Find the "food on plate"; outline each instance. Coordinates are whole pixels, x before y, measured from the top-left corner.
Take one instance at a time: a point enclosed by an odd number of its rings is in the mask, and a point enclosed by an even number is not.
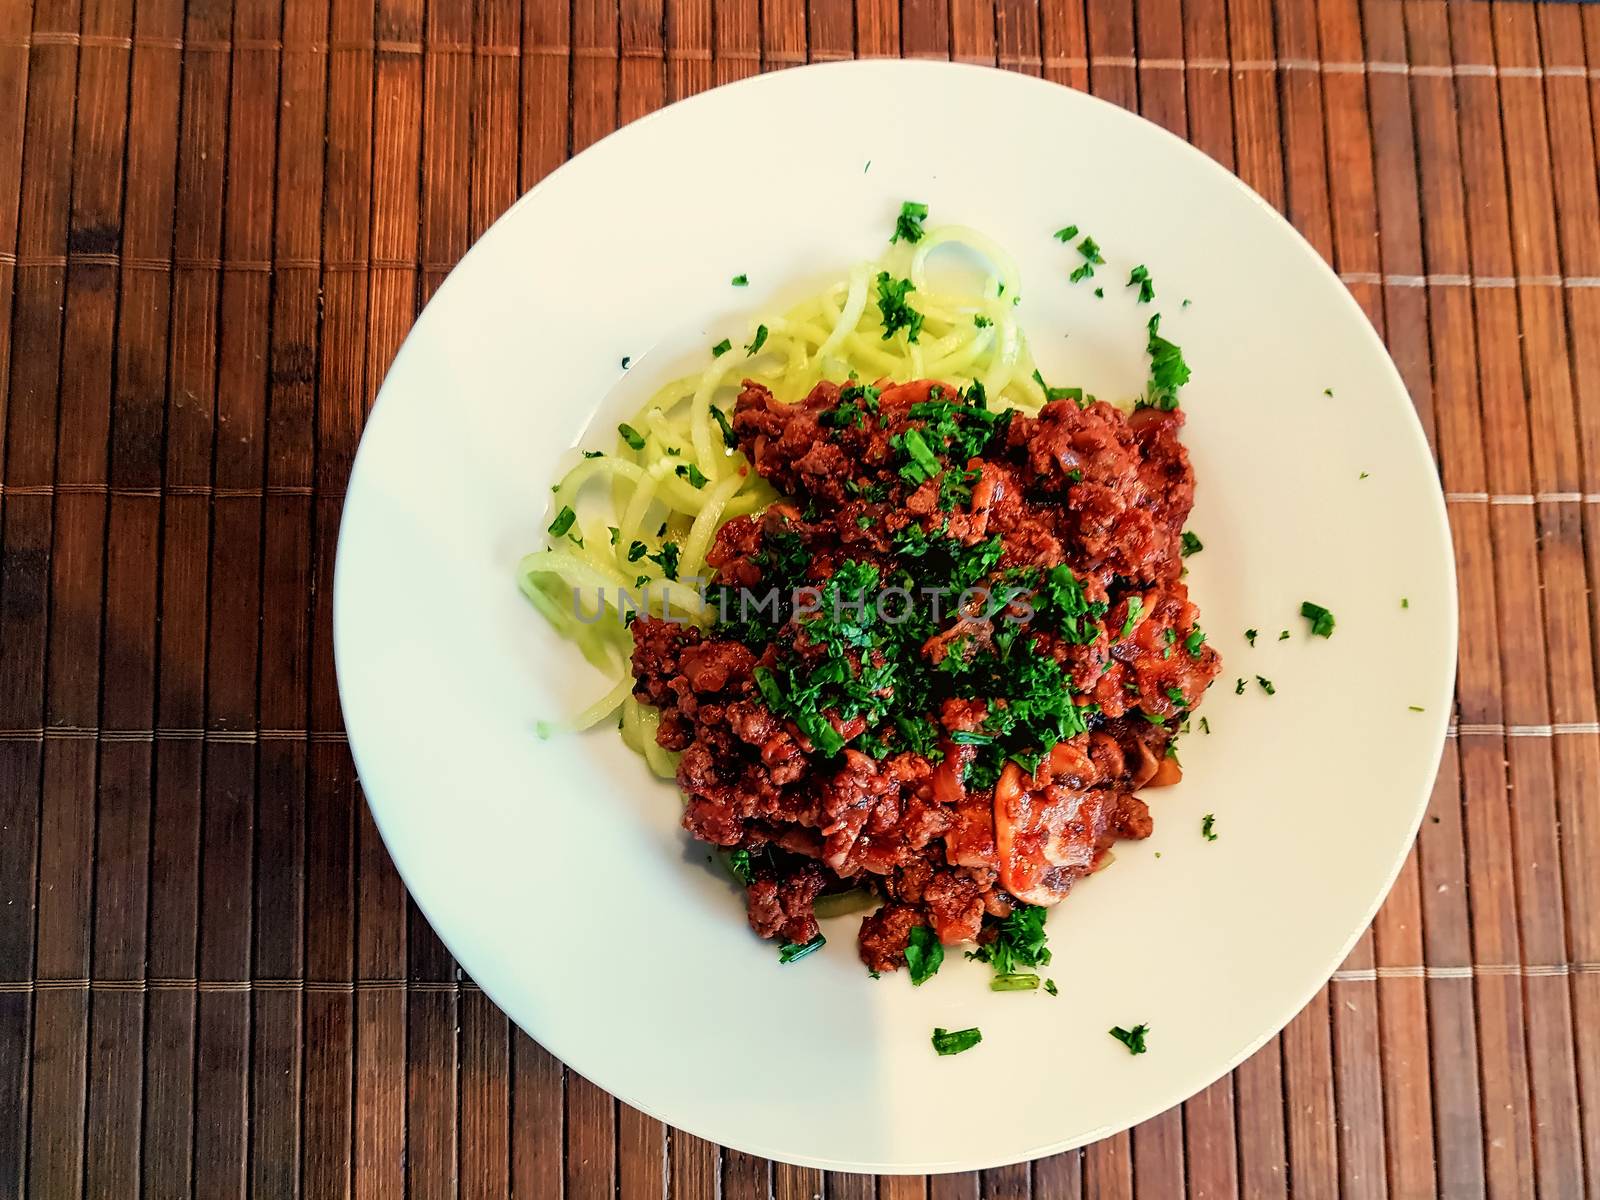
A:
[[[1128,409],[1043,382],[1016,319],[1019,279],[1008,256],[972,230],[924,228],[925,207],[904,206],[890,253],[790,311],[713,345],[708,370],[668,385],[619,430],[615,451],[589,451],[557,486],[549,548],[524,558],[520,580],[530,599],[617,683],[572,726],[616,718],[625,739],[684,792],[684,828],[720,851],[745,890],[748,923],[791,963],[822,944],[817,909],[869,906],[856,943],[873,973],[906,967],[917,985],[937,971],[947,946],[964,945],[993,968],[995,990],[1037,990],[1047,962],[1042,915],[1109,859],[1115,841],[1148,837],[1153,817],[1137,791],[1179,780],[1174,740],[1221,669],[1184,582],[1184,556],[1200,546],[1183,528],[1195,495],[1176,394],[1189,375],[1180,350],[1147,321],[1150,383]],[[945,246],[988,264],[980,282],[964,288],[932,280],[928,257]],[[608,484],[610,520],[580,518],[585,484]],[[1139,298],[1154,296],[1144,270]]]

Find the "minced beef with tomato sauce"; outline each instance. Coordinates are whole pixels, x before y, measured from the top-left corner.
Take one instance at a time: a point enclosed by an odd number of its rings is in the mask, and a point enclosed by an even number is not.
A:
[[[944,944],[984,940],[1019,905],[1052,905],[1101,864],[1115,839],[1148,837],[1152,818],[1134,790],[1178,778],[1170,741],[1220,669],[1182,580],[1181,530],[1193,504],[1193,476],[1180,440],[1181,412],[1054,400],[1034,414],[989,411],[980,390],[923,381],[880,387],[821,383],[799,404],[780,403],[762,386],[746,383],[731,428],[750,464],[790,500],[725,523],[708,555],[717,620],[707,629],[642,616],[633,623],[635,697],[660,709],[659,744],[680,754],[677,779],[688,800],[683,825],[703,842],[745,852],[749,922],[761,936],[802,943],[817,936],[814,901],[826,893],[863,886],[885,901],[860,927],[860,955],[873,971],[900,967],[912,929],[929,925]]]

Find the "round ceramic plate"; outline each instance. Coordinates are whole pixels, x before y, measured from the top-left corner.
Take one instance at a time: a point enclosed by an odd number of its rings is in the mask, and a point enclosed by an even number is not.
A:
[[[1286,1024],[1326,979],[1375,912],[1412,841],[1437,764],[1450,703],[1456,627],[1449,531],[1430,453],[1399,378],[1374,332],[1336,277],[1276,213],[1223,169],[1154,125],[1086,95],[1015,74],[949,64],[878,62],[788,70],[712,91],[631,125],[580,155],[516,204],[460,263],[405,341],[365,431],[349,487],[335,573],[335,642],[345,719],[365,794],[410,891],[467,972],[529,1034],[594,1083],[677,1127],[758,1155],[842,1170],[916,1172],[980,1168],[1074,1147],[1144,1120],[1206,1086]],[[680,801],[609,729],[541,741],[534,724],[572,712],[601,694],[605,682],[523,602],[513,576],[520,555],[545,543],[551,484],[578,445],[610,446],[615,424],[687,354],[703,363],[709,345],[880,252],[902,199],[926,201],[931,223],[970,223],[1008,247],[1022,265],[1022,318],[1046,377],[1111,397],[1136,395],[1145,383],[1144,322],[1154,307],[1194,370],[1182,397],[1198,490],[1189,584],[1225,668],[1201,709],[1210,729],[1183,738],[1184,782],[1151,796],[1157,830],[1075,891],[1048,919],[1058,995],[989,992],[988,968],[952,954],[940,976],[913,990],[904,974],[871,980],[854,953],[855,916],[825,924],[826,949],[788,967],[747,929],[736,889],[679,827]],[[1108,261],[1091,284],[1068,285],[1077,254],[1050,236],[1069,222],[1098,239]],[[935,1055],[933,1027],[982,1028],[982,1045],[955,1058]],[[1148,1024],[1148,1053],[1132,1057],[1107,1029]],[[1309,636],[1304,599],[1337,615],[1332,639]],[[1122,284],[1141,262],[1156,281],[1153,307]]]

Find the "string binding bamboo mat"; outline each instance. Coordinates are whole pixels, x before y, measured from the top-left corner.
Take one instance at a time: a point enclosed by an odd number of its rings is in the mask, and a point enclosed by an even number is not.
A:
[[[1570,1197],[1600,1193],[1600,740],[1595,686],[1600,568],[1600,6],[1450,0],[820,0],[484,0],[475,7],[441,0],[11,0],[0,5],[0,1083],[0,1197],[882,1197]],[[564,1071],[465,980],[407,899],[368,817],[340,727],[329,643],[329,591],[343,486],[370,399],[416,312],[468,245],[521,191],[618,124],[715,83],[808,61],[895,54],[996,64],[1090,90],[1185,135],[1283,210],[1339,271],[1394,351],[1435,449],[1454,527],[1463,599],[1455,722],[1420,843],[1371,931],[1298,1020],[1229,1078],[1149,1124],[1076,1153],[979,1175],[879,1180],[774,1166],[671,1132]]]

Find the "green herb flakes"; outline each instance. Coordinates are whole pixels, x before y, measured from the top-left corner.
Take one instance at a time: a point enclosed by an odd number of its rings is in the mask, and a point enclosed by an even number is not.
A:
[[[1146,1024],[1138,1024],[1131,1030],[1118,1026],[1114,1027],[1108,1031],[1111,1036],[1126,1046],[1130,1054],[1135,1055],[1147,1053],[1146,1036],[1150,1027]]]
[[[1299,613],[1311,623],[1312,635],[1330,638],[1335,626],[1335,618],[1327,608],[1310,601],[1303,601]]]
[[[902,203],[899,215],[896,220],[895,231],[891,239],[891,244],[897,243],[902,239],[911,244],[919,243],[926,234],[922,224],[929,214],[928,206],[923,203],[906,201]]]
[[[963,1053],[980,1043],[982,1039],[981,1031],[977,1028],[953,1031],[935,1027],[931,1039],[933,1047],[940,1056],[949,1056]]]

